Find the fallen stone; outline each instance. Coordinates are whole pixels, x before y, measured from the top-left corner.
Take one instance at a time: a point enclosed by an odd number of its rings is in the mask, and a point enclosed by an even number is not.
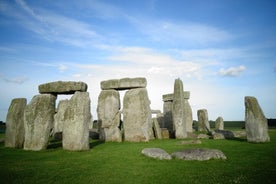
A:
[[[234,137],[238,138],[245,137],[246,137],[246,132],[244,131],[233,131],[234,135]]]
[[[219,134],[224,135],[222,136],[226,139],[233,139],[235,137],[233,132],[229,130],[215,130],[215,134],[212,135],[214,136],[216,134]],[[217,136],[218,138],[218,135]]]
[[[171,154],[172,156],[173,157],[184,160],[194,160],[203,161],[213,159],[227,159],[223,152],[219,150],[215,149],[209,149],[195,148],[193,149],[189,149],[175,152]]]
[[[199,139],[209,139],[211,137],[209,135],[205,134],[198,134],[197,137]]]
[[[148,85],[147,84],[146,78],[142,78],[143,77],[139,78],[130,78],[114,79],[103,81],[101,83],[101,89],[104,90],[114,89],[115,90],[122,90],[138,88],[144,88]]]
[[[47,148],[50,132],[53,127],[54,118],[55,110],[55,106],[56,96],[49,94],[40,94],[42,95],[37,95],[33,97],[30,103],[25,107],[24,116],[25,139],[24,146],[24,150],[31,150],[36,151],[43,150]]]
[[[52,82],[39,85],[39,93],[42,94],[46,93],[55,94],[73,94],[77,91],[86,92],[87,90],[87,84],[83,82],[65,81],[55,81],[57,82]]]
[[[27,101],[25,98],[16,98],[12,100],[7,114],[6,121],[5,141],[5,145],[6,147],[17,148],[23,148],[24,142],[25,133],[24,128],[24,112]]]
[[[142,154],[148,157],[149,157],[162,160],[170,160],[172,159],[171,155],[167,153],[167,152],[162,149],[158,148],[145,148],[142,150]]]
[[[247,137],[248,142],[252,142],[256,143],[263,142],[269,142],[270,140],[270,138],[268,132],[268,125],[266,117],[265,117],[261,108],[256,98],[254,97],[246,96],[245,99],[245,126]]]

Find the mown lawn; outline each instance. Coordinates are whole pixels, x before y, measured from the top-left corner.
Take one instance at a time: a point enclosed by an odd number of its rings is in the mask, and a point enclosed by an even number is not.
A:
[[[106,184],[111,183],[127,183],[132,184],[137,183],[141,183],[145,184],[150,183],[166,184],[171,183],[175,184],[180,183],[236,183],[276,183],[276,130],[269,130],[271,142],[267,143],[257,144],[248,143],[245,139],[225,140],[202,140],[202,144],[196,145],[179,145],[180,140],[157,140],[146,143],[131,143],[127,142],[119,143],[103,143],[96,140],[91,140],[91,150],[83,152],[73,152],[62,150],[59,143],[52,142],[48,150],[37,152],[6,148],[4,146],[4,142],[0,143],[0,183],[94,183],[92,184],[102,183]],[[163,149],[170,153],[179,150],[189,148],[213,148],[222,150],[228,158],[226,161],[221,160],[199,161],[186,161],[174,159],[169,161],[151,159],[146,157],[141,154],[141,150],[148,147],[158,147]]]

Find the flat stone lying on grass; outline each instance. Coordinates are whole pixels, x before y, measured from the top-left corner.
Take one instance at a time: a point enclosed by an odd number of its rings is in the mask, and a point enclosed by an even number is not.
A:
[[[171,154],[172,156],[173,157],[184,160],[194,160],[203,161],[213,159],[227,159],[223,152],[219,150],[215,149],[208,149],[196,148],[194,149],[189,149],[175,152]]]
[[[215,131],[212,136],[213,136],[213,139],[233,139],[235,137],[233,132],[229,130],[215,130]]]
[[[205,134],[198,134],[197,137],[199,139],[209,139],[211,137],[209,135]]]
[[[158,159],[163,160],[170,160],[172,159],[171,155],[167,153],[167,152],[160,148],[144,148],[141,153],[146,156],[149,157]]]
[[[182,141],[178,144],[183,145],[187,145],[196,144],[200,144],[203,142],[200,140],[185,140],[183,141]]]

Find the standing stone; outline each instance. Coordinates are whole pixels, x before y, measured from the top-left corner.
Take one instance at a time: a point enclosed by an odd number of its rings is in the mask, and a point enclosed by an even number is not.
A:
[[[215,122],[215,129],[218,130],[224,130],[224,122],[222,117],[218,117]]]
[[[120,129],[119,130],[120,124],[120,99],[119,92],[115,90],[102,90],[98,98],[98,105],[97,110],[99,126],[100,138],[102,140],[108,141],[121,142],[122,140],[122,135]]]
[[[89,122],[91,121],[90,102],[89,93],[87,92],[76,92],[71,98],[68,102],[68,105],[65,113],[65,117],[64,118],[65,122],[63,125],[63,138],[62,142],[63,146],[63,149],[75,151],[88,150],[89,148]]]
[[[268,132],[268,127],[267,120],[264,115],[262,110],[258,103],[257,99],[254,97],[246,96],[245,99],[245,125],[247,137],[248,142],[257,142],[255,143],[262,142],[269,142],[270,140],[270,138]]]
[[[186,131],[192,133],[193,131],[193,123],[192,110],[188,100],[190,97],[190,92],[188,91],[184,91],[184,115],[186,116],[184,116],[186,124]]]
[[[157,118],[153,118],[153,127],[156,139],[157,138],[158,139],[162,139],[162,131],[159,125],[158,119]]]
[[[152,135],[152,122],[151,115],[150,102],[148,96],[148,94],[146,88],[135,88],[137,89],[132,89],[126,92],[124,97],[123,104],[123,119],[125,138],[126,141],[135,142],[149,141]]]
[[[55,110],[55,104],[56,96],[49,94],[40,94],[42,95],[37,95],[33,97],[30,103],[25,107],[24,118],[25,137],[24,148],[26,150],[30,150],[37,151],[42,150],[47,148],[50,133],[51,129],[53,126]]]
[[[184,116],[185,116],[184,111],[184,101],[183,88],[183,84],[181,80],[180,79],[176,79],[174,85],[174,90],[173,109],[172,113],[173,119],[173,123],[175,131],[175,137],[179,139],[186,138],[187,136],[186,128],[186,124]]]
[[[63,126],[65,122],[66,124],[65,119],[65,115],[68,105],[68,101],[67,99],[65,100],[60,100],[57,108],[57,112],[54,116],[54,123],[53,134],[55,138],[61,139],[62,132],[63,130]]]
[[[198,121],[198,131],[205,131],[209,132],[210,130],[210,126],[208,118],[208,114],[207,109],[201,109],[197,111]]]
[[[167,94],[163,95],[163,109],[164,123],[164,127],[161,128],[167,128],[170,133],[172,134],[173,132],[173,123],[172,116],[173,100],[173,94]]]
[[[24,112],[27,101],[25,98],[17,98],[12,100],[10,105],[6,119],[6,124],[5,141],[5,145],[6,147],[17,148],[23,148],[25,132],[24,129]]]

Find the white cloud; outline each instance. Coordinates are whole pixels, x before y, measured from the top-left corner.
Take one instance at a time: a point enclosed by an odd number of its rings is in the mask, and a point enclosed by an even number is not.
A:
[[[59,67],[58,68],[60,72],[65,72],[63,71],[67,70],[67,66],[66,66],[63,64],[59,64]]]
[[[13,78],[7,78],[3,76],[0,75],[0,78],[6,82],[11,83],[18,84],[22,84],[28,80],[28,78],[24,76]]]
[[[237,67],[230,67],[226,69],[222,68],[220,69],[219,74],[223,76],[227,76],[236,77],[242,75],[240,74],[246,70],[246,67],[242,65],[241,65]]]

